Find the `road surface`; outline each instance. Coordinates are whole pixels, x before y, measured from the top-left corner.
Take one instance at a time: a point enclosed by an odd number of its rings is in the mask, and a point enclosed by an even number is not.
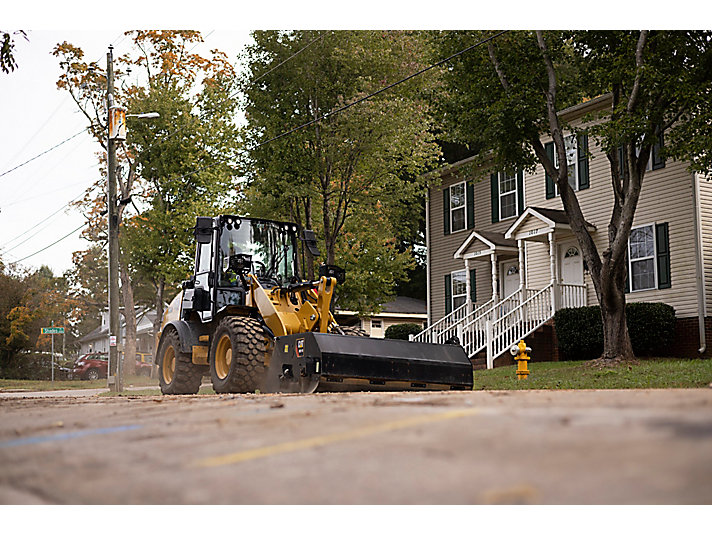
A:
[[[688,390],[349,393],[302,395],[214,395],[183,397],[0,397],[0,504],[93,504],[333,504],[712,504],[712,388]]]

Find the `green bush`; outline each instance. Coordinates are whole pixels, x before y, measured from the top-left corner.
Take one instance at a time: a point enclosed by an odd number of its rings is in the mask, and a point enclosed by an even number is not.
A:
[[[423,331],[420,325],[412,323],[403,323],[389,326],[386,330],[384,338],[393,339],[409,340],[409,335],[415,335]]]
[[[13,365],[0,368],[0,378],[8,379],[27,380],[50,380],[52,375],[51,354],[47,353],[34,353],[24,352],[17,355],[13,360]],[[67,373],[60,368],[72,367],[71,359],[63,362],[60,355],[55,355],[55,379],[63,379],[67,378]]]
[[[627,303],[626,308],[626,320],[634,354],[638,357],[664,356],[673,342],[675,324],[675,309],[664,303]],[[568,360],[593,359],[599,357],[603,351],[603,338],[602,323],[599,305],[580,308],[565,308],[556,312],[554,319],[561,359]]]

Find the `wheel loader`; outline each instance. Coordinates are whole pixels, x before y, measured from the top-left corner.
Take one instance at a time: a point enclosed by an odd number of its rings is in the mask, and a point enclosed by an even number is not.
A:
[[[472,366],[462,347],[456,344],[438,345],[396,340],[371,339],[362,332],[339,326],[329,309],[336,286],[345,280],[345,272],[336,266],[320,265],[318,281],[303,280],[298,269],[300,250],[303,264],[305,247],[318,256],[313,232],[305,230],[299,234],[297,224],[230,215],[197,218],[194,233],[196,244],[194,271],[165,312],[156,343],[160,387],[164,394],[196,394],[204,376],[210,375],[213,388],[217,393],[276,392],[310,393],[315,391],[473,389]]]

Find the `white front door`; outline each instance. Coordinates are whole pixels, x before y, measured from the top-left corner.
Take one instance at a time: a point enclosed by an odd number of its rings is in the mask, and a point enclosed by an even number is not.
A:
[[[504,299],[519,289],[519,275],[518,262],[517,260],[500,262],[501,274],[500,272],[501,280],[500,289],[501,298]]]
[[[580,248],[577,242],[574,241],[566,243],[562,243],[559,248],[560,281],[564,284],[569,284],[582,285],[584,282],[583,267],[583,259]]]

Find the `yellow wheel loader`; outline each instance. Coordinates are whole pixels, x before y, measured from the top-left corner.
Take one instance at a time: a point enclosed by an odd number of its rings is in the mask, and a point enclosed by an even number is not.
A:
[[[345,279],[344,271],[335,266],[321,265],[317,281],[302,280],[298,273],[299,243],[318,254],[312,231],[305,230],[300,238],[296,224],[227,215],[215,217],[198,217],[194,231],[197,244],[194,273],[164,313],[156,350],[161,390],[165,394],[197,394],[203,376],[210,375],[214,390],[219,393],[270,392],[301,392],[352,390],[383,390],[472,389],[473,377],[471,364],[461,346],[414,343],[408,341],[373,339],[338,325],[330,311],[330,304],[337,284]]]

